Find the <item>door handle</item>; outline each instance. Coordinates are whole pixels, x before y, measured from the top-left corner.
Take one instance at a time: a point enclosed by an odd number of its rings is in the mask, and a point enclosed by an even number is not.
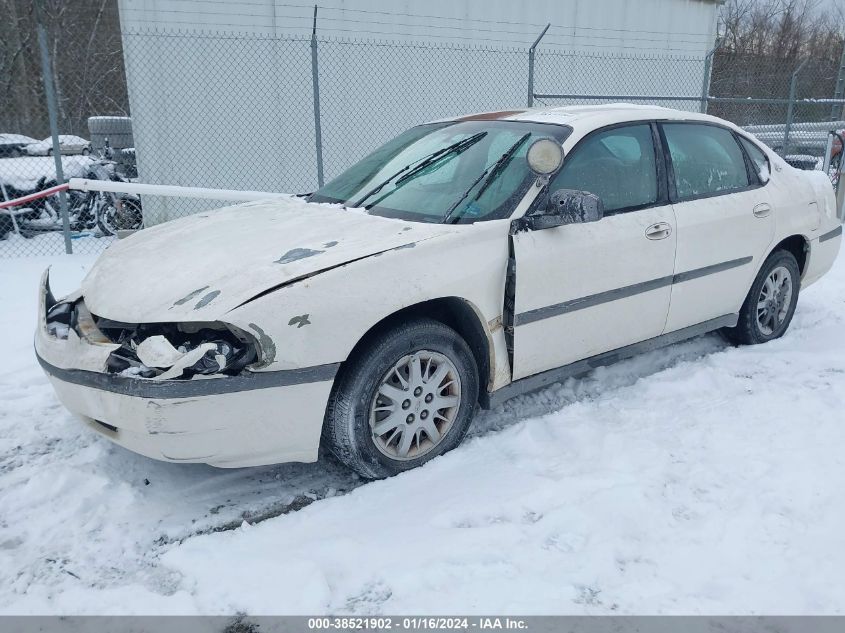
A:
[[[667,238],[672,233],[672,228],[670,224],[665,222],[658,222],[648,227],[645,232],[646,237],[651,240],[658,240]]]
[[[771,213],[772,207],[767,203],[761,203],[756,205],[753,209],[753,214],[755,217],[762,218],[767,217]]]

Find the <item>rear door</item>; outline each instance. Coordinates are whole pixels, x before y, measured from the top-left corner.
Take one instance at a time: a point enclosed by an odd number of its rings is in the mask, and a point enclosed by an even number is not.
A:
[[[677,254],[666,333],[738,312],[751,285],[756,271],[774,236],[774,200],[752,161],[731,129],[714,124],[691,122],[667,122],[660,125],[665,152],[668,157],[669,189],[677,223]]]
[[[513,379],[518,379],[656,336],[663,331],[669,306],[675,251],[675,217],[668,198],[657,127],[647,122],[601,129],[583,138],[566,157],[562,168],[549,185],[548,191],[574,189],[592,192],[604,200],[605,217],[597,222],[515,233],[512,237],[515,268],[513,334]]]

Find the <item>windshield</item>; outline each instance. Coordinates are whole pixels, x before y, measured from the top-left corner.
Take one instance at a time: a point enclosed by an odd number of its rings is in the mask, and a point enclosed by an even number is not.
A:
[[[571,131],[567,126],[532,122],[476,120],[433,123],[412,128],[387,143],[312,194],[308,201],[339,203],[352,207],[365,207],[371,214],[416,221],[440,223],[474,222],[508,217],[535,178],[524,159],[528,148],[536,138],[552,137],[562,143]]]

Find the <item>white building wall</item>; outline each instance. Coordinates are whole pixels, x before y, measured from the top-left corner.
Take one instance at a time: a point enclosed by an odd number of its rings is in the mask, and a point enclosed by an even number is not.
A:
[[[321,103],[326,178],[332,177],[375,146],[405,128],[426,120],[480,110],[524,107],[527,99],[527,49],[548,21],[552,24],[540,47],[535,84],[537,92],[698,94],[704,65],[694,60],[671,67],[620,60],[617,56],[680,56],[701,61],[715,40],[717,3],[709,0],[533,0],[527,3],[498,0],[429,0],[422,2],[379,0],[319,0],[318,37],[345,40],[319,43]],[[226,2],[222,0],[119,0],[132,117],[141,177],[144,182],[306,192],[316,186],[310,46],[313,7],[302,0]],[[151,200],[144,203],[150,223],[199,207],[185,205],[184,201]]]

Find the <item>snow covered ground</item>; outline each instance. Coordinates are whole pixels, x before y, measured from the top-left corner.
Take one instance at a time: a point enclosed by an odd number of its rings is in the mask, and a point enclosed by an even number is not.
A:
[[[0,266],[5,267],[5,259],[32,255],[57,255],[65,252],[64,234],[60,231],[51,231],[25,238],[12,230],[4,239],[0,235]],[[71,233],[72,247],[74,253],[89,254],[102,252],[116,238],[102,235],[96,231],[77,231]]]
[[[480,414],[465,445],[422,468],[385,481],[366,484],[331,462],[225,471],[197,465],[162,464],[132,454],[83,429],[58,403],[33,357],[31,341],[38,275],[52,261],[54,288],[70,291],[93,258],[0,259],[0,613],[426,613],[570,613],[843,614],[845,605],[845,262],[841,259],[829,276],[802,294],[791,331],[780,341],[752,348],[730,348],[714,334],[661,350],[509,402],[498,410]]]

